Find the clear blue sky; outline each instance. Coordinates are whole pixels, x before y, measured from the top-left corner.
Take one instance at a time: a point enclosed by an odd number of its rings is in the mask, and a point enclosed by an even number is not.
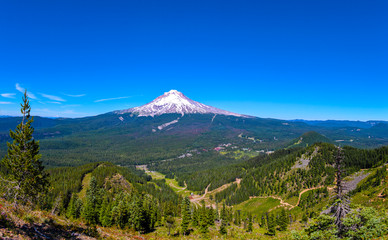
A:
[[[18,91],[27,88],[33,95],[31,101],[33,114],[47,116],[81,117],[142,105],[171,89],[177,89],[194,100],[230,111],[262,117],[289,119],[301,118],[310,119],[388,120],[388,1],[326,0],[285,1],[267,0],[240,1],[182,0],[70,1],[29,1],[7,0],[0,2],[0,115],[18,115],[22,93]]]

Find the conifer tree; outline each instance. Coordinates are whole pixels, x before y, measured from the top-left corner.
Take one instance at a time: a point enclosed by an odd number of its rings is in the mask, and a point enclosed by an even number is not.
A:
[[[111,205],[109,202],[107,197],[105,197],[101,206],[99,214],[99,222],[100,222],[102,226],[107,227],[111,226],[112,222],[111,221]]]
[[[197,207],[193,206],[192,221],[193,226],[196,226],[200,225],[198,223],[199,220],[198,211]]]
[[[247,232],[252,232],[253,230],[252,216],[253,215],[249,213],[248,216],[248,227]]]
[[[287,230],[288,222],[289,224],[289,219],[286,212],[284,208],[281,211],[278,221],[278,225],[279,225],[281,231],[285,231]]]
[[[77,197],[75,193],[73,193],[71,197],[70,202],[69,202],[66,214],[67,219],[68,218],[75,219],[76,217],[76,205]]]
[[[94,176],[90,179],[90,184],[86,194],[86,202],[82,214],[83,219],[85,220],[87,224],[97,224],[98,216],[98,193],[97,182]]]
[[[234,218],[234,223],[236,226],[240,226],[241,225],[241,221],[240,210],[236,210],[238,211],[235,211]]]
[[[225,203],[224,202],[223,207],[221,211],[221,217],[220,215],[221,220],[221,224],[219,232],[223,235],[227,234],[227,216]]]
[[[37,202],[39,196],[47,191],[48,183],[48,175],[44,171],[44,167],[40,160],[41,156],[39,153],[39,141],[35,141],[33,137],[34,128],[30,125],[34,122],[34,118],[30,116],[31,106],[30,108],[27,91],[25,91],[21,108],[22,119],[20,124],[16,127],[15,131],[10,130],[10,136],[14,141],[11,143],[7,142],[7,155],[2,159],[2,164],[5,168],[7,173],[4,178],[0,177],[7,192],[6,196],[13,202],[15,206],[19,203],[24,204],[29,203],[33,204]]]
[[[208,231],[208,222],[207,213],[204,201],[202,201],[202,204],[199,215],[199,223],[200,231],[202,234],[206,234]]]
[[[184,197],[186,198],[183,198],[181,209],[181,216],[182,218],[181,227],[183,235],[186,235],[188,231],[188,229],[190,222],[191,218],[190,205],[190,201],[188,197]]]
[[[212,206],[210,206],[210,208],[208,210],[208,216],[207,214],[208,220],[208,225],[214,225],[215,217],[215,215],[214,210]]]
[[[273,215],[268,213],[267,214],[267,234],[271,236],[274,236],[276,231],[275,226],[276,228],[276,223]]]
[[[261,227],[265,227],[266,223],[266,217],[265,219],[264,215],[262,215],[260,225]]]

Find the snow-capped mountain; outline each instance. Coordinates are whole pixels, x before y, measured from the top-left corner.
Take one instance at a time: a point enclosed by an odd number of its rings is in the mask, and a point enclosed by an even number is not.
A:
[[[206,105],[190,99],[180,92],[176,90],[171,90],[168,92],[166,92],[151,102],[142,106],[119,111],[115,112],[118,114],[129,113],[135,113],[139,116],[155,116],[164,114],[169,113],[177,113],[182,115],[187,114],[191,114],[198,113],[202,114],[209,113],[234,116],[241,117],[245,117],[242,115],[223,110],[210,106]]]

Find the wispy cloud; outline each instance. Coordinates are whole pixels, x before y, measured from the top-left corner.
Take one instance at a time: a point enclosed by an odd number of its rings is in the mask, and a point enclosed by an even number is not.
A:
[[[70,94],[63,94],[70,97],[82,97],[86,95],[87,94],[80,94],[76,95]]]
[[[34,112],[37,116],[56,117],[79,117],[84,116],[89,114],[87,113],[81,112],[77,112],[71,109],[65,110],[56,110],[45,108],[36,108]]]
[[[60,102],[64,102],[67,101],[62,98],[57,96],[51,95],[40,93],[40,95],[42,95],[44,97],[54,101]]]
[[[53,101],[49,101],[48,103],[59,104],[63,104],[61,102]]]
[[[18,90],[20,92],[24,93],[25,89],[21,87],[19,83],[16,83],[16,90]]]
[[[9,98],[15,98],[15,95],[17,94],[13,93],[4,93],[0,94],[2,97]]]
[[[96,100],[93,102],[99,102],[108,101],[122,99],[129,98],[132,96],[124,96],[126,97],[120,97],[112,98],[102,99]]]
[[[11,102],[5,102],[1,101],[0,104],[14,104]]]
[[[24,91],[26,90],[22,87],[21,87],[19,83],[16,83],[16,90],[17,90],[22,93],[26,92]],[[27,94],[29,98],[30,97],[32,99],[37,99],[37,98],[32,92],[28,92]]]

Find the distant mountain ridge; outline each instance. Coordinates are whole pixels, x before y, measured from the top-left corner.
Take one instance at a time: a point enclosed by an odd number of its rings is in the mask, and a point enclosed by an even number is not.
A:
[[[336,127],[334,128],[341,127],[349,127],[366,128],[370,128],[380,123],[383,123],[388,124],[388,121],[373,120],[365,121],[361,121],[341,120],[314,120],[294,119],[296,120],[291,120],[289,121],[298,122],[302,122],[313,126],[330,127]]]
[[[171,90],[168,92],[166,92],[162,95],[158,97],[151,102],[142,106],[132,108],[114,112],[118,114],[131,113],[139,114],[137,116],[155,116],[170,113],[175,113],[180,114],[183,116],[186,114],[205,114],[210,113],[217,114],[234,116],[239,117],[246,117],[246,116],[209,106],[190,99],[180,92],[176,90]]]

